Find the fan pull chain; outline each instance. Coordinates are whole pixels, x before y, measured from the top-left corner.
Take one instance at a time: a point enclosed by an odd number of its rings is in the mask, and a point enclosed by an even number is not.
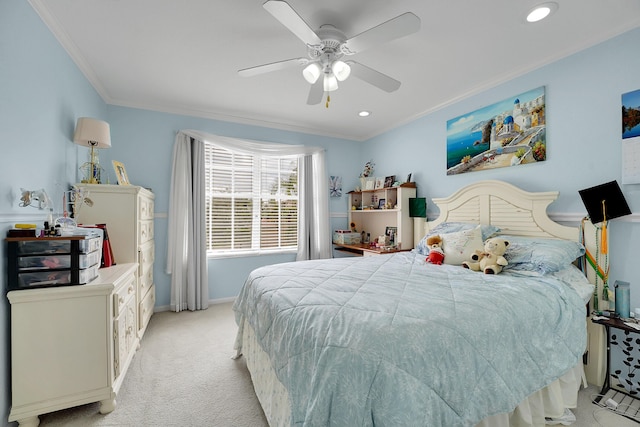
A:
[[[327,108],[329,108],[330,99],[330,95],[327,95],[327,98],[325,106]]]

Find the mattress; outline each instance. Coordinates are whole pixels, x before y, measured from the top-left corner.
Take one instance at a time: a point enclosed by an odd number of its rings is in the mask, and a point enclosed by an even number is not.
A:
[[[377,257],[288,263],[260,268],[251,274],[234,306],[239,327],[238,351],[245,352],[245,324],[251,332],[258,349],[266,354],[267,366],[288,397],[289,420],[275,419],[273,425],[401,425],[417,422],[421,425],[473,426],[492,415],[508,413],[535,393],[567,375],[574,378],[586,345],[584,302],[572,287],[554,277],[516,277],[506,274],[491,276],[452,266],[436,266],[424,263],[424,258],[411,252]],[[248,361],[255,382],[260,384],[259,365]]]

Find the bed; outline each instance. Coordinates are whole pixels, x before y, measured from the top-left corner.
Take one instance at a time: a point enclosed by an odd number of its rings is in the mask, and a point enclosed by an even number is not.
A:
[[[568,227],[552,221],[546,214],[547,206],[557,198],[558,192],[527,192],[501,181],[482,181],[468,186],[445,198],[434,199],[441,216],[425,225],[425,235],[436,232],[445,237],[445,248],[467,250],[491,235],[513,241],[508,268],[498,275],[487,275],[460,267],[454,251],[445,254],[454,263],[435,265],[425,262],[424,241],[412,251],[374,257],[332,259],[277,264],[256,269],[251,273],[234,304],[238,332],[235,348],[245,358],[258,397],[270,426],[405,426],[542,426],[547,419],[565,417],[567,408],[576,407],[577,394],[584,377],[582,359],[587,340],[585,304],[594,288],[572,264],[583,252],[577,227]]]

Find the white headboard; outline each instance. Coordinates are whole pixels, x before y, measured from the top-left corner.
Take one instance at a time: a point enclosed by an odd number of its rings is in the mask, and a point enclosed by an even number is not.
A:
[[[543,237],[551,237],[577,241],[579,237],[579,228],[565,226],[555,222],[549,218],[546,212],[547,206],[557,199],[559,193],[555,191],[543,192],[528,192],[518,188],[506,182],[494,180],[486,180],[471,184],[444,198],[434,198],[433,202],[440,208],[440,215],[436,220],[426,223],[426,231],[443,222],[464,222],[480,224],[492,224],[502,229],[501,234]]]

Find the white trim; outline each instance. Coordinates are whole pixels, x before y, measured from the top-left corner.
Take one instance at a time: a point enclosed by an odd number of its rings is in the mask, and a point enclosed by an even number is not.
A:
[[[0,223],[6,223],[10,222],[17,223],[35,223],[39,226],[43,227],[43,223],[47,218],[48,213],[41,211],[41,213],[31,213],[27,214],[21,213],[0,213]]]
[[[226,297],[228,298],[210,299],[209,302],[209,308],[213,305],[217,305],[226,303],[233,302],[235,301],[237,297]],[[162,306],[158,306],[154,307],[154,313],[164,312],[169,311],[175,311],[169,305],[166,305]]]

